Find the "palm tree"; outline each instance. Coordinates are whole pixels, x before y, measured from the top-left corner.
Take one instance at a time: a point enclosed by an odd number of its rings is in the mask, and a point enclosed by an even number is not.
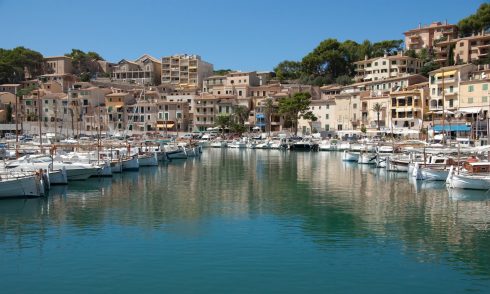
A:
[[[250,111],[249,110],[246,106],[240,105],[239,105],[234,108],[234,115],[237,122],[238,123],[243,125],[247,119]]]
[[[264,109],[263,111],[267,118],[267,126],[269,135],[270,137],[271,131],[272,115],[273,115],[275,110],[274,108],[273,99],[269,98],[268,97],[265,101]]]
[[[377,129],[379,132],[380,128],[380,114],[382,110],[383,106],[381,103],[376,102],[372,107],[372,111],[376,112],[377,116]]]

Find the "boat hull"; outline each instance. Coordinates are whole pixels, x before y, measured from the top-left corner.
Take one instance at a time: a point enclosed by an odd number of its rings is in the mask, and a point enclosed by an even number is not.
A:
[[[358,162],[359,158],[359,154],[357,153],[352,152],[345,150],[344,150],[342,155],[342,159],[343,161]]]
[[[132,159],[128,159],[122,160],[122,167],[123,171],[135,171],[139,170],[139,163],[138,158],[130,158]]]
[[[27,176],[21,177],[2,180],[0,182],[0,198],[28,197],[41,197],[44,193],[43,188],[38,177],[34,175]]]

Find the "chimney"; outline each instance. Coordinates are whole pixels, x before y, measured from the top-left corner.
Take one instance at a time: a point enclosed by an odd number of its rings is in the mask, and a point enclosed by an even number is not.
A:
[[[385,51],[384,56],[384,58],[387,58],[387,53]]]
[[[365,60],[368,60],[368,55],[365,55]]]

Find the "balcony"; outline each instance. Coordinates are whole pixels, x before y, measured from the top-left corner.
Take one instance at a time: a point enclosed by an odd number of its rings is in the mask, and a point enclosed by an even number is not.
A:
[[[444,78],[444,84],[445,83],[453,83],[457,82],[457,79],[455,78]],[[443,80],[443,79],[437,79],[436,82],[436,84],[442,84]]]

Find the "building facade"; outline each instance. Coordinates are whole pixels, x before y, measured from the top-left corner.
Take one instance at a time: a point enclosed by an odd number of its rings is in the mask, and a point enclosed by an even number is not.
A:
[[[183,89],[201,89],[203,84],[203,80],[213,74],[213,65],[207,62],[203,61],[199,55],[189,55],[186,54],[182,55],[176,55],[163,57],[161,60],[162,67],[161,72],[161,83],[165,85],[172,85],[175,87]]]
[[[122,60],[112,67],[111,79],[116,82],[133,84],[146,85],[157,85],[160,83],[161,75],[161,70],[162,66],[160,60],[153,57],[147,54],[145,54],[140,57],[134,61]]]

